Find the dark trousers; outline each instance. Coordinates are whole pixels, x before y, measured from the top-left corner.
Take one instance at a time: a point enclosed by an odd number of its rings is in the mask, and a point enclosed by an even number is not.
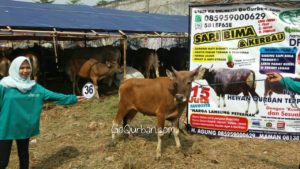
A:
[[[28,169],[29,167],[29,137],[28,139],[16,140],[18,153],[20,165],[20,169]],[[0,169],[5,169],[8,165],[11,151],[12,145],[13,140],[0,140]]]

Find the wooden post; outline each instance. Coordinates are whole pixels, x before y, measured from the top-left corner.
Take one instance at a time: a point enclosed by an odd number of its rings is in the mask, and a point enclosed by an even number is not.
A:
[[[126,60],[127,56],[127,52],[126,54],[128,42],[126,37],[125,36],[122,40],[123,46],[123,70],[124,68],[123,75],[123,79],[125,79],[127,71],[126,73],[126,70],[127,64]]]
[[[58,59],[57,52],[56,37],[56,30],[54,27],[53,29],[55,33],[53,33],[53,45],[55,57],[56,67],[58,70]]]

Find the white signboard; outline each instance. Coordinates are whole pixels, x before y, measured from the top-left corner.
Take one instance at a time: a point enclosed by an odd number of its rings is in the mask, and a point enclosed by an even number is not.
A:
[[[272,139],[299,140],[300,132],[300,108],[300,96],[292,93],[280,84],[270,84],[267,78],[267,73],[274,72],[280,73],[283,77],[289,77],[291,78],[300,77],[300,54],[299,50],[300,42],[300,9],[290,9],[258,4],[245,4],[243,5],[217,6],[191,7],[190,26],[191,39],[190,68],[192,70],[201,65],[200,79],[195,81],[193,85],[191,96],[188,107],[188,128],[193,133],[222,136],[255,138]]]

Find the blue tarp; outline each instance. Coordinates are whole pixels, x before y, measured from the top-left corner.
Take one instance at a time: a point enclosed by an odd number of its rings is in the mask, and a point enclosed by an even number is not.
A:
[[[93,7],[84,5],[68,5],[50,4],[32,3],[8,0],[0,0],[0,27],[10,26],[11,28],[40,29],[49,29],[55,28],[58,30],[84,30],[88,31],[92,30],[99,31],[116,31],[120,30],[130,32],[162,32],[175,33],[188,32],[188,16],[161,15],[157,14],[151,14],[136,12],[125,11],[113,9]]]

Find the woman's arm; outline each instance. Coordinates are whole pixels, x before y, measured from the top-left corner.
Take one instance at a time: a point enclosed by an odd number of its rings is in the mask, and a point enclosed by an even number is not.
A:
[[[68,95],[60,93],[53,92],[49,90],[48,90],[40,85],[38,85],[39,89],[44,95],[44,96],[43,100],[48,101],[53,101],[57,104],[63,105],[67,105],[76,103],[78,100],[77,101],[77,96],[75,95]]]
[[[298,93],[296,94],[300,94],[300,81],[296,81],[291,78],[287,77],[283,77],[282,79],[281,77],[280,83],[282,87],[286,87],[293,92]]]

